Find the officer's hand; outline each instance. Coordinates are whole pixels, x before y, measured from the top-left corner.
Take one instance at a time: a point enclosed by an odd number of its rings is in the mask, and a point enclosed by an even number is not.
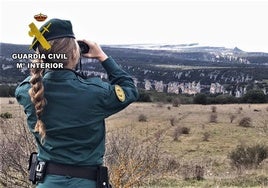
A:
[[[88,53],[84,54],[82,54],[82,56],[90,58],[95,58],[99,60],[101,62],[102,62],[108,58],[108,57],[98,44],[94,42],[86,40],[81,40],[86,43],[89,47],[90,48]]]

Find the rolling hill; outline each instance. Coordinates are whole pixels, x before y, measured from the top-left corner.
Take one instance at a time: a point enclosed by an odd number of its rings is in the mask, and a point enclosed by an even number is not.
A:
[[[246,52],[238,48],[231,49],[223,47],[200,46],[197,44],[187,44],[173,45],[165,44],[161,45],[151,44],[140,44],[138,45],[102,45],[104,51],[111,56],[127,71],[133,76],[138,87],[149,90],[156,90],[160,92],[181,93],[195,94],[201,92],[210,93],[213,89],[217,93],[229,93],[233,95],[242,95],[248,89],[256,88],[263,89],[265,93],[268,88],[267,84],[268,76],[268,53],[258,52]],[[18,45],[14,44],[0,43],[1,47],[0,56],[0,68],[1,74],[0,79],[0,83],[17,83],[29,74],[29,70],[26,68],[19,69],[16,67],[17,63],[21,63],[26,60],[14,60],[10,57],[14,53],[35,53],[32,51],[28,50],[29,45]],[[83,71],[88,77],[93,76],[99,76],[105,78],[105,73],[102,67],[95,61],[86,59],[82,59]]]

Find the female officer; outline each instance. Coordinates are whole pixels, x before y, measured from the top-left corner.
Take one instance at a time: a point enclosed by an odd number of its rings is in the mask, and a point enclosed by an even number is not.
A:
[[[90,48],[88,53],[82,55],[86,57],[98,59],[101,64],[108,74],[109,82],[105,82],[98,78],[91,78],[85,79],[80,76],[74,71],[80,56],[79,47],[72,30],[72,26],[70,21],[57,19],[52,19],[43,26],[50,24],[49,31],[43,34],[44,38],[48,41],[51,46],[49,50],[44,49],[39,42],[32,44],[37,53],[44,54],[47,58],[49,54],[66,54],[67,58],[59,59],[47,59],[38,60],[32,63],[63,63],[65,69],[59,69],[45,70],[41,68],[33,68],[31,71],[31,76],[27,77],[17,88],[15,94],[18,101],[24,108],[27,118],[27,122],[30,130],[34,136],[38,147],[38,161],[42,161],[44,165],[39,165],[36,169],[37,185],[38,188],[66,188],[70,187],[75,188],[92,188],[97,186],[97,180],[106,175],[100,174],[99,166],[103,164],[103,158],[105,150],[105,124],[104,119],[113,114],[123,109],[138,98],[138,93],[131,76],[121,69],[112,57],[108,57],[98,44],[90,41],[84,41]],[[44,175],[44,179],[39,175]]]

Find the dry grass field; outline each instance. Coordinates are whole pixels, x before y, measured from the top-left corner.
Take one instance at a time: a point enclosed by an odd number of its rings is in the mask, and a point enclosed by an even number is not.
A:
[[[181,181],[181,178],[174,174],[159,181],[159,187],[169,186],[180,187],[215,187],[219,186],[234,187],[268,187],[268,160],[263,161],[256,169],[243,169],[239,170],[231,167],[229,157],[230,153],[239,145],[246,145],[263,144],[267,146],[268,142],[268,104],[250,104],[212,105],[181,105],[178,107],[173,107],[169,104],[135,103],[123,111],[109,118],[107,121],[108,132],[117,130],[118,128],[129,127],[137,138],[142,140],[151,137],[157,137],[161,133],[161,151],[176,161],[180,166],[174,164],[174,168],[180,168],[186,165],[189,169],[189,174],[185,172],[184,176],[191,178],[191,168],[197,165],[204,167],[204,181]],[[238,126],[240,120],[245,117],[250,117],[252,121],[252,127],[244,127]],[[176,134],[177,130],[182,127],[189,128],[189,134]],[[145,116],[147,120],[139,123],[138,119],[141,114]],[[211,115],[216,113],[216,122],[211,122]],[[217,111],[213,113],[212,108]],[[178,137],[177,141],[173,140]],[[231,116],[233,120],[231,124]]]
[[[157,141],[158,153],[159,159],[157,166],[160,170],[148,175],[142,180],[144,184],[131,187],[238,187],[268,187],[268,157],[254,167],[248,168],[241,166],[241,168],[236,168],[231,164],[230,153],[236,149],[238,145],[247,146],[252,146],[258,144],[268,146],[268,104],[242,104],[220,105],[180,105],[174,108],[171,104],[151,103],[134,103],[122,111],[110,117],[106,120],[107,136],[126,131],[130,139],[135,139],[140,145],[151,140]],[[0,111],[3,113],[8,112],[12,114],[14,122],[15,120],[24,116],[23,110],[17,103],[14,98],[1,98]],[[245,126],[239,126],[239,121],[245,117],[250,118],[251,121],[249,127]],[[109,145],[109,138],[106,144]],[[15,103],[11,104],[13,100]]]

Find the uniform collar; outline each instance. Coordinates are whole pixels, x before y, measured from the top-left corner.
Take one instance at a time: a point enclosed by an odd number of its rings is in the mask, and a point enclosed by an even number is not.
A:
[[[43,78],[46,79],[57,79],[55,80],[60,79],[75,79],[77,78],[77,74],[74,70],[68,69],[61,69],[59,70],[49,70],[45,71]]]

